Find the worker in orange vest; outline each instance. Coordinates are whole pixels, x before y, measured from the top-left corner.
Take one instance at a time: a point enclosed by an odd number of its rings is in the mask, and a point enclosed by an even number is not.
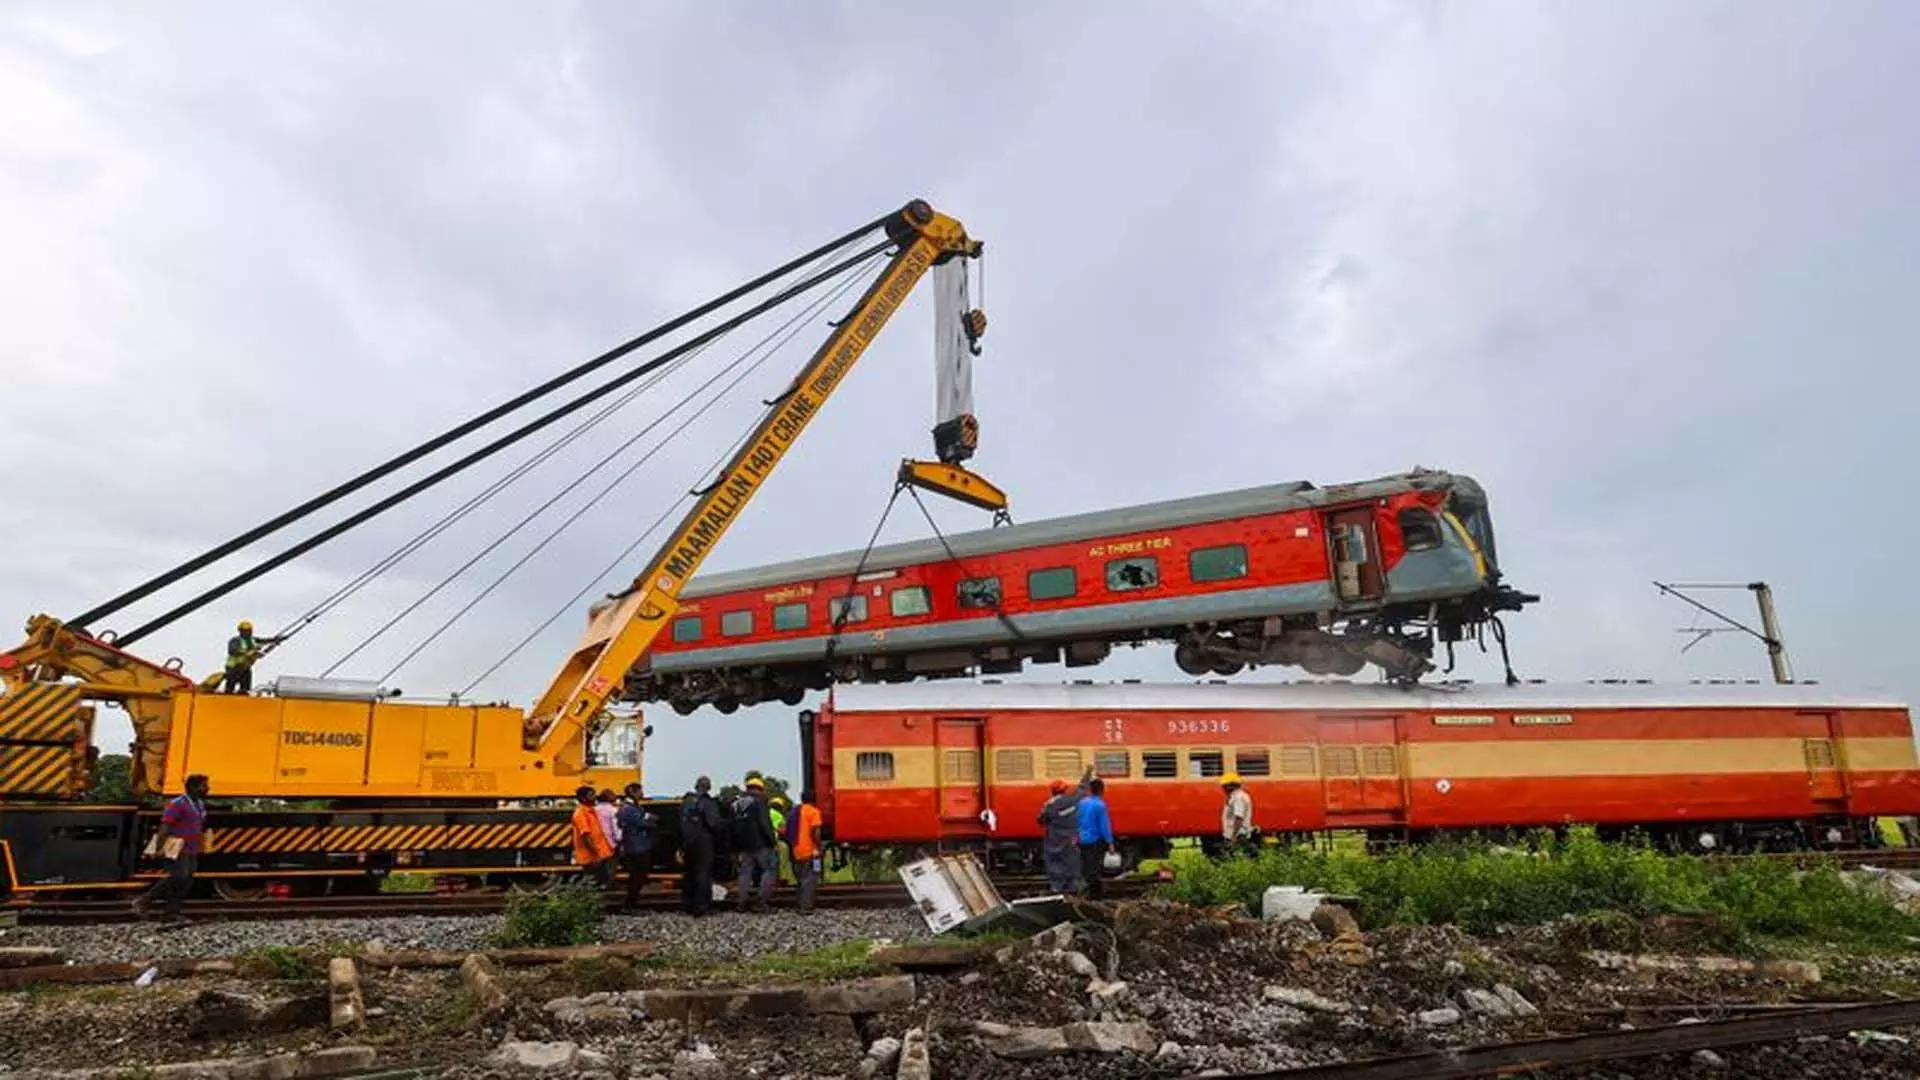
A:
[[[823,821],[821,812],[814,802],[813,791],[804,791],[788,820],[788,843],[798,888],[798,906],[801,914],[809,914],[813,911],[816,892],[822,873],[822,835]]]
[[[573,842],[573,860],[604,888],[611,878],[613,846],[603,827],[596,805],[596,791],[590,786],[581,786],[576,793],[577,805],[571,819]]]

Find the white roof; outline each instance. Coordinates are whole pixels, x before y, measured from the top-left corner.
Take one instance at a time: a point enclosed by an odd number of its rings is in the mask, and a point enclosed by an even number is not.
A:
[[[834,712],[1016,710],[1250,710],[1363,708],[1380,710],[1653,707],[1696,707],[1907,708],[1907,704],[1890,694],[1845,692],[1808,684],[1525,683],[1520,685],[1432,683],[1406,689],[1380,683],[1304,682],[1282,683],[1004,683],[950,680],[899,684],[849,684],[835,687],[831,695]]]

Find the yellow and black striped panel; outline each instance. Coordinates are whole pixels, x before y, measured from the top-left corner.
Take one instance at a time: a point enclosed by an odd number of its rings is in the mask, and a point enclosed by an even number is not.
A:
[[[45,742],[70,741],[83,733],[78,708],[82,692],[78,684],[56,683],[35,683],[0,698],[0,741],[25,742]]]
[[[77,760],[74,748],[66,746],[0,746],[0,796],[63,796],[77,794],[84,758]]]
[[[213,854],[314,852],[319,853],[343,853],[371,851],[485,850],[491,849],[518,850],[567,847],[570,843],[569,824],[552,820],[526,823],[338,826],[334,825],[209,827],[207,834],[207,852]]]

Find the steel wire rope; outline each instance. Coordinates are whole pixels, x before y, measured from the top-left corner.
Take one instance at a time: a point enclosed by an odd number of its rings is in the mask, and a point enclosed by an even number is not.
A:
[[[870,259],[868,265],[850,272],[846,281],[793,315],[621,443],[447,575],[322,672],[323,678],[363,651],[465,573],[610,464],[671,417],[771,343],[774,347],[751,365],[743,376],[756,370],[796,333],[798,325],[813,318],[855,285],[874,260]],[[619,477],[617,481],[574,512],[578,514],[590,509],[686,428],[684,423]],[[530,558],[578,518],[571,518],[526,556]],[[715,399],[694,414],[695,419],[738,384],[737,380],[725,387]],[[523,564],[523,559],[491,586],[489,592]],[[410,653],[386,678],[416,654]],[[784,333],[789,337],[774,343]]]
[[[927,507],[917,489],[909,487],[909,492],[950,561],[957,567],[965,579],[973,578],[964,561],[959,558]],[[996,591],[988,605],[1000,623],[1005,626],[1016,640],[1025,640],[1026,636],[1003,609],[1001,592]]]
[[[296,619],[292,626],[273,636],[282,643],[358,592],[380,574],[396,565],[503,490],[543,463],[594,427],[706,351],[710,342],[681,357],[659,373],[572,429],[467,502],[368,568]],[[272,652],[276,646],[268,644],[261,655]]]
[[[623,483],[688,427],[721,401],[796,337],[807,319],[796,317],[757,344],[731,366],[735,366],[774,337],[780,338],[757,359],[743,369],[725,386],[689,415],[653,447],[624,470],[499,575],[487,587],[451,616],[382,675],[381,681],[386,681],[440,637],[479,603],[496,590],[563,533],[579,521],[582,513],[592,508]],[[459,693],[464,694],[555,621],[611,571],[611,567],[598,575],[559,611],[544,622],[524,641]],[[815,312],[822,310],[871,275],[880,258],[878,251],[815,306]],[[689,495],[675,500],[668,510],[619,556],[623,560],[672,513]],[[723,466],[753,435],[750,429],[732,444],[709,473]],[[778,408],[776,398],[769,408]]]
[[[118,646],[125,647],[380,514],[531,435],[600,398],[648,374],[681,355],[711,341],[843,272],[896,245],[892,238],[870,246],[708,330],[656,358],[574,398],[417,481],[179,605],[117,639]]]
[[[466,502],[380,559],[294,620],[293,624],[274,637],[285,639],[299,632],[357,593],[380,574],[392,568],[576,440],[610,416],[662,381],[704,351],[705,346],[673,363],[576,426]]]
[[[283,528],[396,471],[653,342],[778,281],[810,263],[826,258],[886,225],[895,215],[890,213],[849,232],[637,336],[364,472],[90,609],[66,622],[77,629],[111,614]],[[135,634],[118,638],[121,644],[130,644]]]

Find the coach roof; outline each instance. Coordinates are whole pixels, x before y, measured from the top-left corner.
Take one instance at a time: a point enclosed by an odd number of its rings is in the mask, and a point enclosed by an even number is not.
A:
[[[1357,483],[1321,487],[1298,481],[1139,505],[958,534],[947,538],[954,555],[961,559],[1052,544],[1370,499],[1411,490],[1452,490],[1482,501],[1484,492],[1472,478],[1435,470],[1417,470]],[[689,599],[852,574],[862,563],[857,549],[821,556],[695,577],[681,596]],[[864,570],[879,571],[947,558],[946,549],[937,538],[875,547],[864,562]]]
[[[1670,707],[1908,708],[1892,694],[1843,692],[1809,684],[1524,684],[1518,685],[1437,683],[1402,689],[1388,685],[1329,682],[1281,683],[1146,683],[1064,684],[939,681],[926,683],[841,685],[832,691],[832,710],[840,713],[890,711],[954,713],[990,710],[1179,710],[1370,709],[1382,711],[1488,711]]]

